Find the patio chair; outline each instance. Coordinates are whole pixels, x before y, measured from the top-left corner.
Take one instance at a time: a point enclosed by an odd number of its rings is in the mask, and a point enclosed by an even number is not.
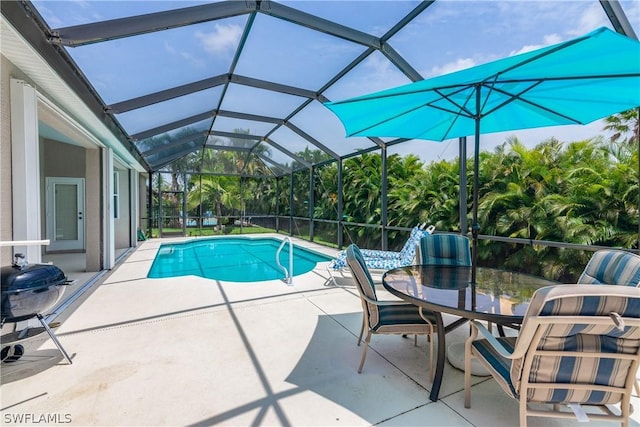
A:
[[[463,235],[456,233],[437,233],[423,236],[418,243],[416,253],[416,264],[431,265],[453,265],[472,266],[471,253],[471,244],[469,238]],[[447,348],[448,358],[451,365],[461,370],[464,370],[464,350],[462,344],[456,343],[451,345]],[[458,318],[453,323],[460,324],[465,323],[466,319]],[[476,368],[474,371],[475,374],[482,372]]]
[[[416,263],[428,265],[456,265],[471,266],[471,257],[470,242],[469,238],[463,235],[454,233],[439,233],[435,234],[431,234],[421,237],[418,243],[416,254]]]
[[[622,250],[610,249],[604,249],[594,253],[578,280],[579,284],[601,284],[618,285],[640,287],[640,256]],[[637,394],[640,395],[640,382],[635,381],[635,389]]]
[[[411,334],[416,335],[413,345],[417,344],[417,335],[427,335],[429,340],[429,361],[430,377],[433,381],[433,337],[435,333],[435,316],[432,312],[419,308],[415,305],[397,300],[378,300],[373,280],[367,268],[361,252],[355,244],[351,244],[347,249],[347,263],[359,293],[363,309],[363,320],[357,344],[360,345],[365,328],[367,329],[367,333],[358,372],[361,374],[372,334],[391,334],[406,335]]]
[[[592,256],[578,280],[579,284],[601,284],[620,285],[640,287],[640,256],[622,250],[608,249],[596,251]]]
[[[640,289],[623,286],[583,285],[558,285],[541,288],[535,292],[525,315],[521,331],[518,337],[495,337],[479,322],[472,320],[471,335],[465,344],[465,407],[470,408],[471,361],[474,357],[487,369],[506,393],[519,402],[520,426],[525,427],[528,416],[568,418],[577,418],[581,421],[594,420],[620,421],[622,426],[628,426],[631,410],[630,399],[635,377],[640,361]],[[476,340],[479,332],[484,339]],[[619,409],[608,407],[619,404]]]
[[[400,251],[389,251],[366,249],[359,249],[362,255],[368,270],[382,272],[399,267],[413,264],[415,259],[416,245],[419,239],[425,235],[430,234],[434,231],[435,227],[431,225],[427,227],[425,224],[421,225],[417,225],[412,229],[409,237]],[[336,284],[333,272],[342,272],[347,268],[346,253],[346,249],[339,252],[334,260],[327,266],[334,285]]]

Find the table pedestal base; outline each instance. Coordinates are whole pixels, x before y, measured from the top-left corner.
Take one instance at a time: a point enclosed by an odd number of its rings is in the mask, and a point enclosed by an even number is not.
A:
[[[464,372],[465,352],[465,343],[454,343],[449,345],[447,349],[447,357],[450,364],[454,367]],[[473,359],[471,365],[471,371],[472,375],[477,376],[490,376],[490,374],[485,367],[480,364],[476,359]]]

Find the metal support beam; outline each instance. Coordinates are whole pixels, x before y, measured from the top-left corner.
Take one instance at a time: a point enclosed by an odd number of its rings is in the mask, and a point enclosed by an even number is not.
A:
[[[305,166],[306,167],[310,167],[311,163],[300,157],[279,144],[275,142],[269,138],[265,138],[264,142],[265,142],[282,152],[286,154],[294,160],[299,163]]]
[[[147,150],[141,153],[143,156],[147,157],[169,149],[177,147],[193,141],[197,144],[201,144],[201,141],[195,141],[198,139],[203,139],[206,137],[201,133],[197,133],[199,134],[188,135],[179,139],[166,144],[160,144]],[[196,147],[191,147],[192,149]]]
[[[163,206],[162,177],[162,173],[158,173],[158,214],[157,218],[158,224],[158,237],[162,237],[163,233],[162,221],[163,211]]]
[[[383,43],[381,51],[385,56],[391,62],[413,82],[419,81],[424,79],[417,70],[416,70],[396,51],[387,43]]]
[[[638,36],[636,35],[621,6],[617,0],[599,0],[612,25],[616,32],[620,33],[637,40]]]
[[[282,165],[267,157],[263,155],[258,153],[254,153],[255,155],[267,163],[268,163],[276,167],[281,171],[282,171],[286,173],[293,173],[292,169]]]
[[[153,93],[130,99],[107,106],[107,110],[114,114],[122,113],[151,105],[183,96],[193,93],[212,88],[229,82],[229,76],[225,74],[170,88]]]
[[[193,148],[188,148],[172,155],[167,158],[162,159],[162,163],[157,163],[150,165],[153,167],[153,171],[158,171],[167,165],[174,161],[186,156],[187,155],[193,152]]]
[[[234,111],[220,110],[216,112],[216,116],[226,117],[231,118],[253,121],[257,121],[276,124],[280,124],[284,121],[279,118],[247,113]]]
[[[388,194],[388,182],[387,159],[387,151],[386,147],[382,147],[381,150],[381,232],[382,230],[381,238],[382,250],[388,250],[388,211],[387,213],[388,206],[388,202],[387,198]]]
[[[78,46],[164,30],[251,13],[257,10],[257,1],[227,1],[177,9],[86,24],[55,29],[51,41],[67,46]]]
[[[357,30],[342,25],[301,11],[275,2],[267,1],[261,2],[259,12],[297,24],[320,32],[363,45],[380,49],[381,45],[379,38]]]
[[[326,102],[327,100],[324,96],[320,96],[318,93],[308,90],[292,86],[276,83],[269,81],[253,78],[234,74],[230,76],[230,83],[233,83],[256,88],[287,94],[310,99],[316,99],[322,102]]]
[[[313,241],[314,233],[314,214],[315,194],[314,187],[315,189],[314,182],[314,169],[313,165],[309,167],[310,178],[309,176],[309,191],[308,204],[309,226],[309,237],[310,241]]]
[[[337,162],[337,214],[338,218],[337,219],[338,223],[337,238],[338,249],[342,249],[344,243],[343,238],[343,161],[341,157]]]
[[[106,110],[111,113],[116,114],[122,113],[180,97],[225,84],[232,83],[301,97],[316,100],[320,102],[326,102],[327,98],[312,91],[296,87],[253,78],[237,75],[222,74],[217,76],[182,85],[112,104],[107,106]]]
[[[262,136],[241,133],[221,131],[211,131],[207,134],[214,136],[219,136],[223,137],[239,139],[247,140],[260,141]]]
[[[212,119],[216,112],[215,110],[211,110],[205,112],[160,126],[140,132],[131,136],[131,141],[138,141],[176,129],[208,119]]]
[[[623,34],[638,41],[638,37],[633,29],[624,12],[621,6],[617,0],[600,0],[601,5],[603,8],[616,32]],[[640,128],[638,128],[638,133],[636,137],[638,141],[638,150],[639,154],[638,159],[638,183],[640,187]],[[637,253],[640,254],[640,219],[639,217],[638,230]],[[640,192],[638,192],[638,211],[640,214]],[[640,106],[637,109],[638,116],[637,120],[640,120]]]
[[[293,236],[293,227],[294,205],[294,176],[293,171],[290,175],[290,183],[289,206],[289,234]]]
[[[373,53],[375,52],[375,48],[368,48],[352,61],[343,69],[331,78],[318,92],[323,93],[327,90],[362,62],[367,58]]]
[[[426,0],[428,1],[423,1],[397,23],[386,33],[381,37],[381,41],[385,42],[391,38],[408,24],[411,22],[420,14],[435,2],[435,0]]]
[[[182,192],[182,208],[181,206],[182,212],[181,216],[182,226],[182,230],[183,236],[186,236],[188,214],[187,209],[187,198],[188,194],[187,187],[186,182],[187,184],[187,173],[182,174],[184,184]]]
[[[153,172],[149,172],[148,177],[148,213],[147,211],[148,217],[147,225],[148,231],[148,236],[149,238],[153,237],[152,233],[153,229]]]
[[[309,162],[270,139],[266,138],[256,135],[250,135],[239,133],[217,131],[209,132],[210,135],[217,136],[221,136],[229,138],[235,138],[252,140],[265,142],[271,145],[279,150],[285,154],[306,167],[312,166]],[[312,144],[314,140],[309,136],[305,137],[306,134],[296,127],[292,125],[291,126],[301,132],[301,136],[306,139],[308,138]]]
[[[187,172],[188,174],[202,176],[222,177],[231,176],[245,178],[251,178],[270,179],[274,177],[273,175],[260,175],[241,173],[230,173],[222,172],[218,173],[208,172],[199,172],[196,171],[192,172]]]
[[[341,156],[335,152],[319,142],[296,126],[289,122],[284,125],[303,138],[335,159],[337,159]]]
[[[414,82],[416,81],[423,80],[423,78],[418,71],[413,68],[413,67],[386,42],[413,20],[426,9],[433,4],[435,0],[431,0],[429,1],[423,1],[381,37],[381,51],[387,58],[391,62],[410,79]]]
[[[242,147],[230,146],[218,145],[210,143],[205,143],[204,148],[230,152],[235,152],[250,153],[251,151],[251,147]]]
[[[276,222],[275,227],[276,233],[279,232],[280,226],[279,228],[280,212],[280,192],[282,177],[277,177],[276,180],[276,185],[275,206],[275,212]]]

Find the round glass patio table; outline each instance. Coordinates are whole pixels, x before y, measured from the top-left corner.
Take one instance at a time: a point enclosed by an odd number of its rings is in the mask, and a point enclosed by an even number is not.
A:
[[[446,354],[445,334],[463,324],[469,319],[478,319],[497,324],[500,328],[504,326],[518,328],[522,321],[532,295],[538,288],[559,284],[557,282],[531,275],[492,268],[478,268],[476,272],[476,284],[471,283],[471,267],[465,266],[431,265],[413,265],[393,269],[384,273],[382,280],[384,288],[399,298],[435,313],[438,344],[436,370],[430,397],[432,401],[437,401],[441,384]],[[442,313],[457,315],[459,319],[445,326],[442,319]]]

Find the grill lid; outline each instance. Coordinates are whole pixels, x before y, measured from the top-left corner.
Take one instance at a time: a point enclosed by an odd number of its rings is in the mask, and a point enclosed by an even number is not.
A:
[[[67,279],[63,271],[55,265],[45,264],[26,264],[20,261],[25,257],[19,257],[16,253],[16,259],[21,258],[11,266],[6,266],[1,268],[0,279],[2,293],[9,292],[15,292],[23,290],[65,284]]]

